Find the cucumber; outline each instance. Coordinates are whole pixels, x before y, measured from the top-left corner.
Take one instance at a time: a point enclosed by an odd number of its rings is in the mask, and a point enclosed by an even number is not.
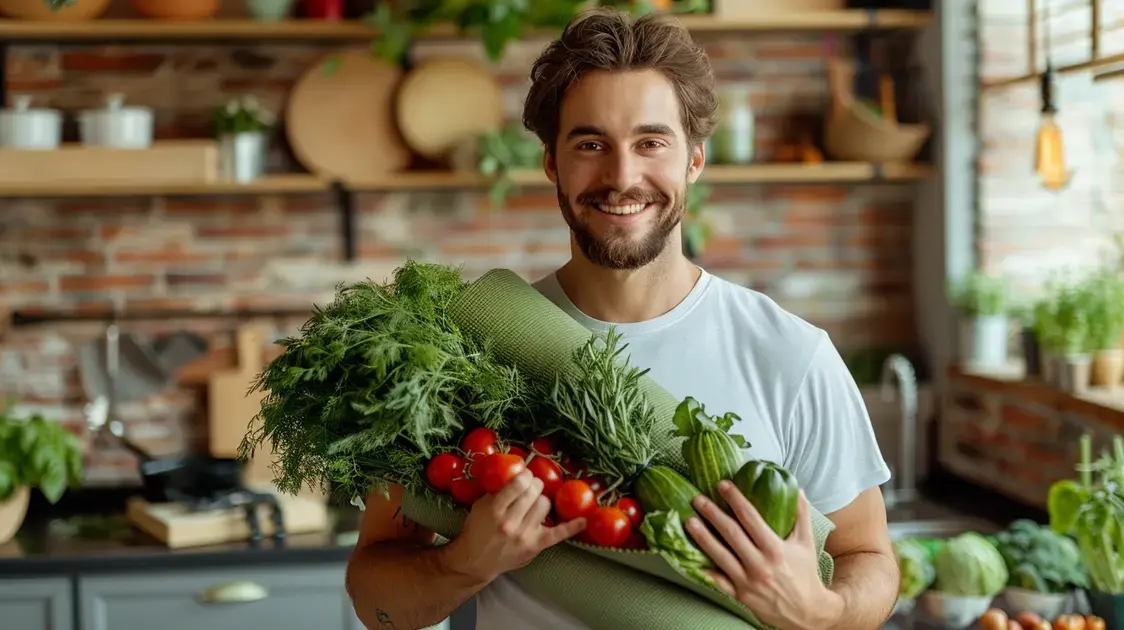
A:
[[[687,478],[670,468],[659,465],[654,465],[645,469],[634,483],[634,491],[645,513],[660,511],[676,511],[682,522],[686,523],[687,519],[698,515],[692,505],[693,499],[701,493]]]
[[[716,418],[707,415],[703,404],[688,396],[676,409],[674,420],[676,428],[673,435],[687,438],[682,445],[682,455],[687,464],[691,480],[699,490],[725,511],[730,512],[729,506],[718,490],[719,481],[731,479],[745,462],[744,448],[747,444],[742,436],[729,434],[728,431],[738,417],[732,413]]]

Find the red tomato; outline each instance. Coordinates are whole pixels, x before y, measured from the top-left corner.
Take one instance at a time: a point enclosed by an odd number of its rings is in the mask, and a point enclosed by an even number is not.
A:
[[[629,497],[623,497],[616,502],[616,507],[622,511],[628,516],[633,527],[639,527],[643,520],[644,516],[641,507],[637,501]]]
[[[596,495],[600,495],[607,487],[603,479],[597,476],[592,476],[590,477],[582,477],[586,482],[594,493]]]
[[[510,454],[515,455],[519,457],[525,461],[529,455],[529,454],[526,450],[519,446],[513,445],[509,446],[507,452]]]
[[[598,507],[589,515],[584,537],[593,544],[606,547],[620,547],[627,541],[631,531],[631,522],[626,514],[617,507]]]
[[[464,459],[452,453],[442,453],[433,458],[427,467],[426,473],[429,483],[440,492],[449,492],[453,480],[461,475],[464,465]]]
[[[524,470],[526,466],[522,458],[508,453],[494,453],[482,460],[474,469],[476,477],[480,480],[482,487],[487,494],[494,494],[500,491],[507,483]]]
[[[587,515],[596,508],[595,495],[587,483],[581,480],[571,479],[563,483],[558,489],[554,497],[554,507],[560,521],[567,521]]]
[[[452,481],[451,488],[451,494],[455,501],[462,505],[471,505],[484,496],[485,492],[478,478],[470,478],[460,477]]]
[[[544,518],[544,519],[542,523],[543,526],[547,527],[551,527],[555,526],[555,524],[553,520],[549,514]]]
[[[640,550],[644,550],[648,548],[647,541],[642,532],[634,530],[628,536],[622,548]]]
[[[462,441],[461,448],[469,459],[479,460],[498,452],[498,437],[494,430],[484,427],[479,427],[469,432]]]
[[[566,455],[561,458],[560,464],[564,471],[571,477],[575,477],[584,470],[584,468],[581,463],[573,460],[570,456]]]
[[[527,467],[536,478],[540,479],[543,483],[543,489],[542,494],[552,500],[564,481],[562,470],[555,462],[549,459],[541,457],[536,457],[527,463]]]
[[[554,455],[554,450],[553,445],[549,439],[544,437],[534,438],[531,444],[531,450],[541,455]]]

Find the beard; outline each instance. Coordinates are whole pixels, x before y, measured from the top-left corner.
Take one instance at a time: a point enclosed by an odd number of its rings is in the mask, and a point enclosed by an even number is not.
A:
[[[587,207],[600,203],[619,204],[625,201],[652,204],[656,207],[647,210],[657,213],[654,225],[636,241],[629,230],[618,226],[609,226],[608,231],[599,236],[575,215],[567,195],[556,185],[557,195],[562,215],[569,226],[582,253],[591,263],[608,269],[629,270],[641,268],[656,259],[666,248],[670,234],[685,214],[685,202],[682,197],[673,205],[667,196],[659,192],[634,188],[621,193],[608,188],[602,188],[583,192],[577,197],[576,202]],[[601,212],[594,207],[591,212]]]

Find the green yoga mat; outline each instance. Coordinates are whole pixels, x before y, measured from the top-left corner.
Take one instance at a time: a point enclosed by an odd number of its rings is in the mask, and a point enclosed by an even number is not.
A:
[[[524,589],[562,608],[595,630],[651,630],[693,628],[713,630],[766,629],[746,607],[718,590],[696,582],[655,551],[601,549],[570,540],[546,551],[528,565],[510,574]],[[499,360],[514,366],[528,377],[551,384],[559,371],[577,369],[571,362],[572,352],[590,338],[591,333],[520,277],[506,269],[493,269],[477,280],[450,306],[450,316],[467,335],[482,342],[486,339]],[[653,440],[665,464],[686,475],[687,468],[680,451],[681,438],[669,437],[674,411],[680,402],[646,376],[641,387],[654,406],[658,418]],[[448,539],[458,534],[466,512],[447,508],[430,499],[406,495],[402,514]],[[835,525],[813,508],[812,523],[820,564],[820,579],[830,584],[835,564],[822,547]]]

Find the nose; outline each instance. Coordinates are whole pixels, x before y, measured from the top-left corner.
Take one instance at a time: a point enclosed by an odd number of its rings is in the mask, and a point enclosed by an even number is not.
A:
[[[615,151],[608,154],[605,158],[605,163],[602,172],[602,184],[622,192],[640,184],[642,177],[641,168],[638,157],[627,151]]]

